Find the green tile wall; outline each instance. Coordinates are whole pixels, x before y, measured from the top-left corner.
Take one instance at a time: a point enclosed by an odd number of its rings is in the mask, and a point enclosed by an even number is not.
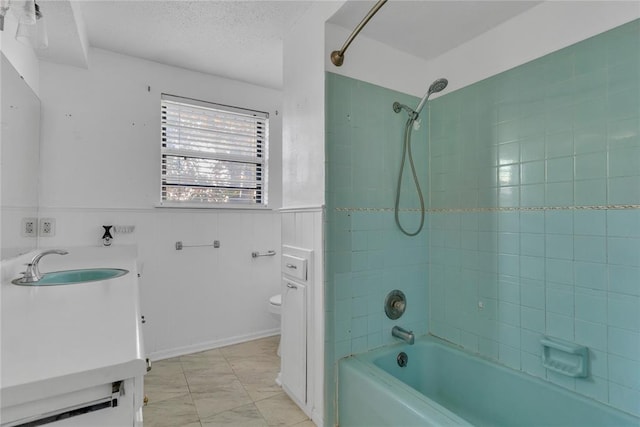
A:
[[[635,21],[429,102],[429,121],[414,135],[416,164],[428,206],[426,229],[416,239],[402,236],[393,222],[393,202],[402,146],[401,134],[406,116],[391,112],[394,100],[413,106],[419,99],[360,81],[327,72],[326,211],[325,225],[326,275],[326,425],[334,425],[335,362],[341,357],[391,343],[391,322],[383,316],[382,303],[387,291],[399,287],[409,295],[409,311],[398,323],[419,333],[431,332],[515,369],[521,370],[636,415],[640,412],[640,24]],[[590,378],[572,379],[546,370],[541,364],[540,339],[544,334],[587,345],[590,350]],[[403,218],[409,228],[417,223],[417,197],[406,176],[402,196]]]
[[[390,329],[397,324],[421,334],[428,332],[428,253],[427,224],[417,237],[405,237],[396,227],[393,211],[397,178],[402,154],[404,125],[408,116],[392,112],[393,101],[415,106],[419,99],[343,76],[326,73],[326,102],[327,106],[325,251],[326,327],[326,425],[334,425],[334,368],[337,360],[351,354],[363,352],[393,342]],[[412,231],[417,229],[419,219],[417,194],[412,184],[407,166],[402,189],[401,218],[404,226]],[[413,133],[413,149],[418,174],[425,198],[428,185],[427,157],[428,149],[425,119],[421,130]],[[392,289],[400,289],[406,294],[408,301],[407,310],[401,319],[392,322],[385,316],[383,306],[385,297]]]
[[[640,78],[638,24],[634,22],[617,29],[587,40],[434,100],[431,104],[430,147],[431,208],[524,207],[546,206],[561,207],[627,204],[637,203],[640,198],[640,154],[638,144],[640,96]]]
[[[545,379],[628,412],[640,415],[640,21],[635,21],[441,97],[430,103],[429,208],[429,272],[430,332],[507,365]],[[545,334],[589,346],[591,359],[589,379],[574,379],[556,374],[542,367],[540,339]]]

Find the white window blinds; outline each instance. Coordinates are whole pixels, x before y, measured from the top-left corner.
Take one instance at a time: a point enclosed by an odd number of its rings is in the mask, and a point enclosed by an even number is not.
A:
[[[162,128],[161,149],[161,205],[221,205],[266,206],[267,199],[266,188],[268,125],[268,113],[254,111],[199,101],[163,94],[161,100],[161,124]]]

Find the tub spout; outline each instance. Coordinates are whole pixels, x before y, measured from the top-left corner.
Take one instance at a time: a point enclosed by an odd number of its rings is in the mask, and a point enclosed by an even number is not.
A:
[[[392,336],[393,336],[402,340],[411,345],[415,344],[414,343],[415,337],[413,332],[405,330],[405,329],[398,326],[394,326],[392,329]]]

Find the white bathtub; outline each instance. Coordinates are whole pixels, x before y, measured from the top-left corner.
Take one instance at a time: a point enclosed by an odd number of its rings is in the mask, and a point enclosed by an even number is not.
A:
[[[399,344],[341,360],[339,364],[338,391],[338,422],[341,427],[356,426],[390,426],[394,427],[460,425],[491,426],[576,426],[640,426],[640,418],[623,412],[550,383],[470,354],[431,336],[417,339],[415,345]],[[396,360],[399,352],[406,352],[408,359],[407,367],[400,367]]]

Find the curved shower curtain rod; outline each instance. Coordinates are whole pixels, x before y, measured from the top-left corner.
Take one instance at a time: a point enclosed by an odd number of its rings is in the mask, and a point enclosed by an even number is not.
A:
[[[344,60],[344,54],[351,43],[368,22],[387,1],[388,0],[379,0],[372,8],[369,12],[354,30],[345,42],[341,49],[331,52],[330,58],[333,64],[338,67],[342,65]]]

